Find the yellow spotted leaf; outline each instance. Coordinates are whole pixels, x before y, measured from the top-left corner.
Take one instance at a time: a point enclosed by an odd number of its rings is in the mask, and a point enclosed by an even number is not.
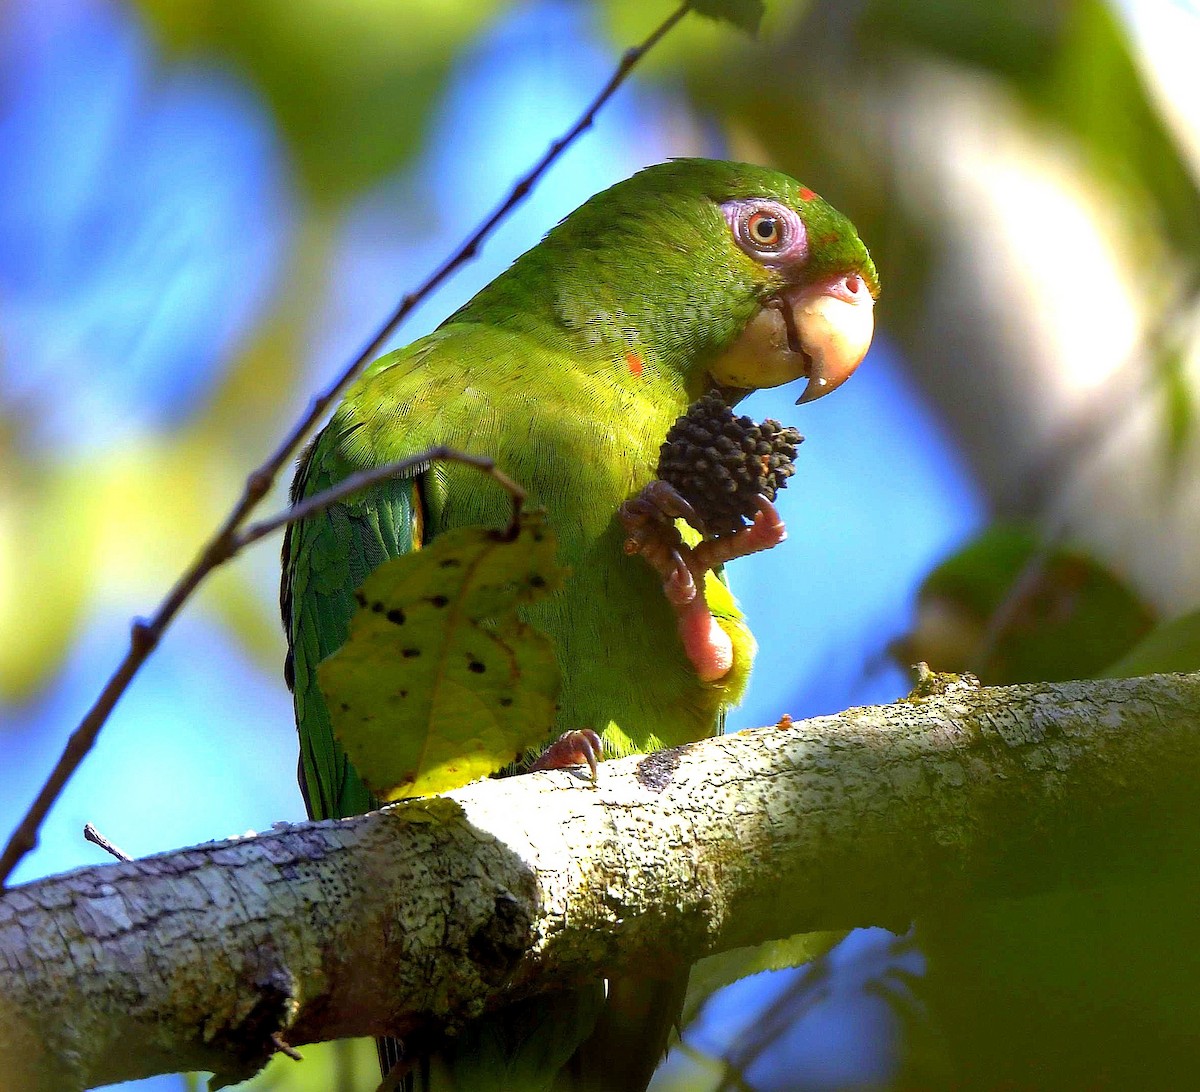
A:
[[[508,542],[502,532],[468,527],[448,532],[417,552],[385,562],[369,576],[355,595],[359,603],[346,644],[318,667],[318,677],[330,711],[333,728],[359,775],[381,799],[390,800],[445,791],[496,771],[552,735],[559,677],[552,644],[544,635],[518,617],[518,608],[558,589],[565,571],[556,561],[556,541],[541,512],[525,513],[517,536]]]

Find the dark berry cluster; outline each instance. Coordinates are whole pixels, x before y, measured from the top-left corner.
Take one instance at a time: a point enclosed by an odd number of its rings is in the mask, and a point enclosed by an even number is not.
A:
[[[757,425],[749,416],[736,417],[728,405],[715,393],[699,399],[673,424],[661,448],[657,474],[674,488],[694,507],[708,534],[725,534],[741,528],[756,512],[755,498],[761,493],[772,501],[793,473],[796,451],[803,438],[796,430],[769,419]]]

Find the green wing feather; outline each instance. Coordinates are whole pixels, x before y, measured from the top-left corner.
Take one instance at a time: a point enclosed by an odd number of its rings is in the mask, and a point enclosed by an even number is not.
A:
[[[300,738],[299,778],[310,818],[342,817],[367,811],[375,804],[333,735],[328,709],[316,679],[316,666],[345,642],[356,605],[353,592],[380,563],[420,546],[420,480],[413,478],[386,483],[288,528],[283,549],[285,578],[280,602],[289,643],[285,672],[293,691]],[[346,474],[334,447],[335,438],[326,428],[309,447],[302,459],[293,488],[293,502],[327,489]]]

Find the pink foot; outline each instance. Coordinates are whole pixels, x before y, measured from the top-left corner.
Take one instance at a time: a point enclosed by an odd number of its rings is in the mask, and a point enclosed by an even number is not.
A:
[[[568,731],[548,747],[530,767],[530,771],[561,769],[586,764],[591,772],[591,779],[595,782],[598,772],[598,761],[603,751],[602,741],[597,733],[590,729]]]
[[[697,545],[693,551],[707,569],[713,569],[730,561],[772,548],[786,540],[786,527],[778,511],[772,502],[760,493],[755,502],[758,510],[750,526],[714,539],[707,539]]]
[[[715,682],[726,676],[733,666],[734,658],[732,642],[728,633],[716,622],[708,608],[704,595],[700,594],[687,604],[676,607],[677,628],[686,653],[701,682]]]
[[[684,543],[674,521],[682,517],[694,526],[699,522],[691,505],[666,483],[656,479],[618,510],[627,533],[625,553],[641,555],[662,578],[664,593],[676,613],[678,631],[688,657],[702,682],[715,682],[728,673],[734,663],[731,639],[710,614],[704,595],[705,574],[735,559],[771,548],[786,539],[786,528],[776,508],[764,495],[757,498],[757,513],[751,526],[718,537],[705,539],[692,548]]]

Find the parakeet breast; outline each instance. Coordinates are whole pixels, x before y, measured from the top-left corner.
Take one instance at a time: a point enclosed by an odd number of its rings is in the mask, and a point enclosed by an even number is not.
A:
[[[560,560],[572,570],[561,593],[529,609],[527,617],[553,640],[563,674],[559,728],[596,727],[616,752],[651,749],[713,734],[720,708],[719,695],[699,682],[674,633],[675,620],[652,570],[638,558],[626,556],[616,509],[653,478],[660,445],[671,424],[695,395],[646,351],[605,342],[574,345],[568,361],[559,345],[550,346],[525,333],[457,321],[374,368],[347,397],[345,419],[333,422],[344,432],[343,455],[353,467],[407,456],[437,443],[490,457],[529,492],[529,504],[545,506],[560,542]],[[441,463],[426,473],[423,493],[428,535],[465,525],[504,525],[512,511],[510,499],[496,484],[469,467]]]

